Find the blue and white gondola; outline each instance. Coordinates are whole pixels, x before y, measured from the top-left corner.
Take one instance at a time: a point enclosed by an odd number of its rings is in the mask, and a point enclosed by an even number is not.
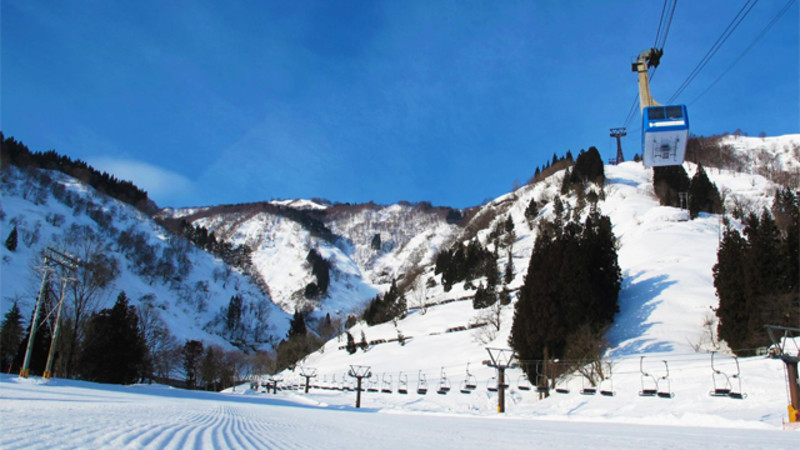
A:
[[[669,105],[667,106],[652,106],[644,108],[642,116],[643,120],[642,132],[643,146],[643,162],[646,167],[667,166],[681,165],[684,161],[689,131],[689,122],[686,105]]]

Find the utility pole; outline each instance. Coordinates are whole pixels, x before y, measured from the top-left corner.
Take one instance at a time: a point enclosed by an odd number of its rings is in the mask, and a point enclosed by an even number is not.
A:
[[[38,295],[30,330],[29,339],[27,345],[24,360],[18,376],[26,378],[30,375],[30,364],[36,332],[39,324],[39,317],[45,293],[46,286],[51,272],[56,271],[55,266],[59,266],[72,271],[76,269],[80,261],[72,256],[49,247],[43,250],[43,263],[41,268],[42,274],[42,280]]]
[[[300,375],[306,379],[304,393],[308,394],[309,390],[310,379],[316,377],[317,373],[316,369],[311,368],[307,369],[308,368],[301,367],[300,371]]]
[[[351,377],[356,378],[357,382],[356,393],[357,391],[356,408],[360,408],[361,397],[362,387],[362,378],[370,378],[372,375],[370,371],[370,366],[351,365],[348,374]]]
[[[505,369],[517,367],[516,363],[513,363],[514,355],[513,351],[509,349],[503,349],[486,347],[491,359],[488,361],[484,361],[484,364],[497,370],[497,378],[498,382],[497,386],[498,394],[498,413],[505,413],[505,390],[508,386],[505,382]]]
[[[784,361],[789,391],[790,404],[786,406],[789,414],[789,423],[793,426],[800,425],[800,374],[798,371],[798,364],[800,361],[800,350],[797,338],[800,338],[800,328],[795,328],[772,325],[766,325],[767,331],[773,344],[772,350],[770,354],[772,358],[779,359]],[[787,347],[791,341],[794,346],[794,351],[787,351]]]
[[[625,161],[622,149],[621,142],[620,138],[627,135],[625,126],[618,128],[610,128],[610,136],[616,138],[617,148],[617,152],[615,160],[615,166]]]
[[[45,370],[42,378],[48,379],[51,378],[53,374],[52,370],[54,361],[55,351],[60,329],[60,318],[63,305],[63,302],[66,290],[66,286],[68,282],[76,282],[77,278],[65,277],[61,278],[62,283],[55,323],[55,327],[52,338]]]

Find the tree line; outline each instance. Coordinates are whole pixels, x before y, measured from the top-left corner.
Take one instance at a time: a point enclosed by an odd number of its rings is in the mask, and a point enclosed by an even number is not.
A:
[[[93,187],[98,191],[131,205],[147,213],[153,213],[154,205],[149,199],[146,191],[139,188],[130,181],[121,180],[110,174],[98,171],[82,160],[74,160],[64,155],[60,155],[53,150],[42,152],[32,152],[21,142],[16,140],[12,137],[6,138],[0,131],[0,141],[2,145],[0,152],[0,166],[10,164],[23,169],[30,167],[58,171],[73,177]]]
[[[800,319],[800,207],[797,192],[785,186],[776,192],[770,209],[762,209],[760,216],[752,212],[745,218],[743,232],[739,231],[731,222],[727,221],[717,253],[717,262],[713,269],[714,283],[720,303],[716,312],[719,319],[718,334],[735,352],[748,354],[755,348],[768,345],[769,341],[764,325],[779,325],[796,327]]]

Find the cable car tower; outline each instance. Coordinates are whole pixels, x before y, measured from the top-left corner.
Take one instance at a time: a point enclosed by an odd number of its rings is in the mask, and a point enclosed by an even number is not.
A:
[[[649,67],[657,67],[663,53],[662,49],[651,48],[643,51],[632,65],[632,70],[638,74],[638,81],[640,105],[642,113],[642,156],[645,167],[681,165],[684,160],[689,130],[689,123],[686,105],[661,105],[654,100],[650,91],[648,72]]]

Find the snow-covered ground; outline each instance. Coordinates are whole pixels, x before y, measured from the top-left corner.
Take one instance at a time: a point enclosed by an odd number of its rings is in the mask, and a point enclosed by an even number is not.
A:
[[[755,429],[728,424],[719,427],[700,416],[693,424],[676,425],[666,420],[628,421],[591,420],[564,415],[526,415],[484,416],[386,410],[367,407],[360,409],[280,391],[277,396],[254,393],[241,386],[235,394],[184,391],[161,386],[119,386],[60,380],[21,379],[0,374],[0,449],[58,448],[299,448],[354,449],[379,447],[383,449],[450,448],[615,448],[656,449],[705,448],[796,448],[799,433],[770,428]],[[664,403],[658,399],[647,399],[655,403]]]

